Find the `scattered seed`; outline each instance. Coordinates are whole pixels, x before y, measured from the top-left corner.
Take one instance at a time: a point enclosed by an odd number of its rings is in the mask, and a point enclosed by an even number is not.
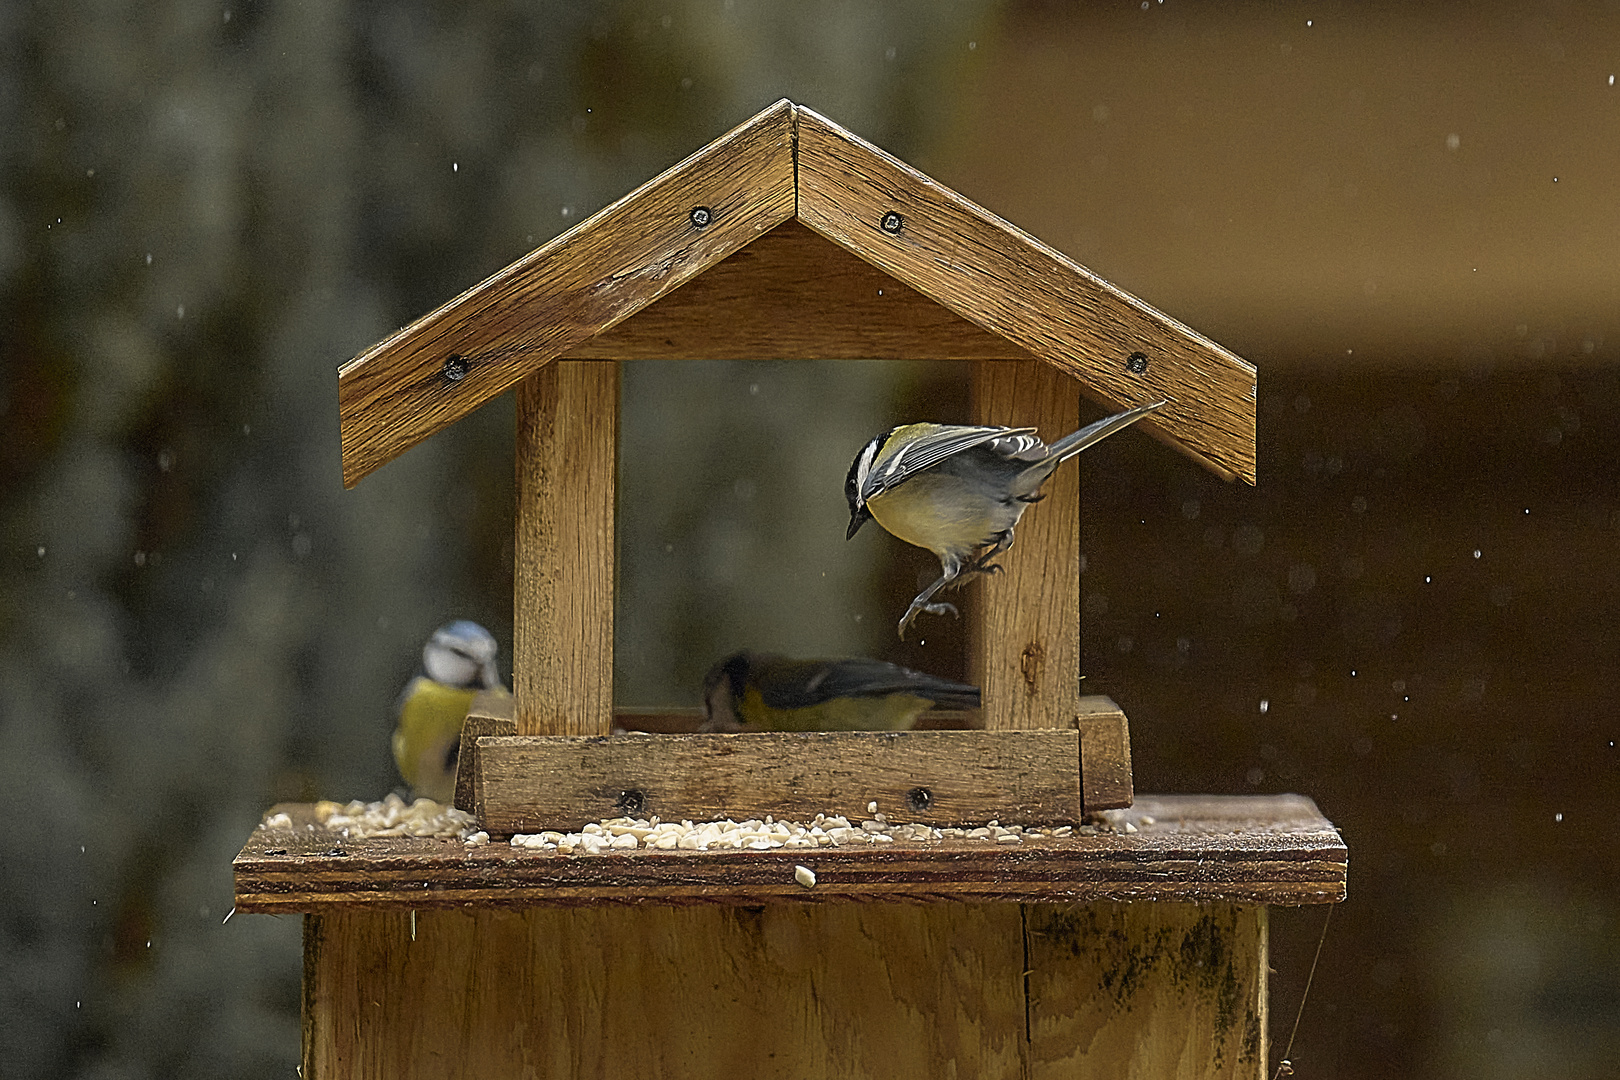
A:
[[[812,870],[805,866],[801,865],[796,865],[794,871],[795,879],[799,884],[807,889],[814,887],[816,883],[816,876]]]

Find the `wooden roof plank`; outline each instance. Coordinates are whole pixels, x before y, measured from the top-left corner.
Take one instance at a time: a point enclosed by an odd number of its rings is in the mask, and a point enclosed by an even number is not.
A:
[[[588,340],[565,355],[565,359],[863,360],[882,359],[1033,359],[1032,355],[1004,337],[976,326],[798,222],[788,221],[620,325]]]
[[[339,392],[345,486],[349,486],[426,437],[447,426],[551,360],[638,311],[794,215],[796,196],[792,158],[793,106],[784,99],[583,222],[376,345],[339,369]],[[691,211],[700,206],[709,210],[708,225],[694,224]],[[451,355],[461,359],[447,369]]]
[[[1164,398],[1171,403],[1139,423],[1218,473],[1255,483],[1255,368],[1246,361],[1108,282],[1028,234],[814,112],[796,106],[798,218],[812,229],[977,325],[1001,335],[1073,375],[1106,406],[1120,408]]]

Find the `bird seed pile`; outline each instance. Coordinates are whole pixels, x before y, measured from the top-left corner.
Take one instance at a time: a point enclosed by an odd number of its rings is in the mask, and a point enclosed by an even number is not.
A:
[[[397,794],[391,793],[384,800],[368,803],[356,800],[343,804],[328,800],[317,802],[313,808],[316,824],[350,839],[407,836],[458,839],[470,845],[480,845],[489,843],[488,834],[480,830],[473,815],[430,799],[419,798],[408,804]],[[261,825],[264,829],[295,828],[293,820],[285,813],[268,815]]]
[[[867,811],[874,816],[855,825],[845,817],[819,814],[807,825],[768,817],[738,822],[730,819],[695,823],[690,820],[663,822],[656,817],[646,819],[619,817],[585,825],[580,832],[549,831],[512,836],[512,847],[591,855],[622,850],[741,850],[804,849],[858,845],[876,846],[901,841],[966,839],[1013,845],[1045,837],[1066,837],[1073,832],[1096,833],[1099,829],[1093,825],[1049,827],[1002,826],[997,820],[979,828],[939,828],[921,824],[891,824],[872,802]]]

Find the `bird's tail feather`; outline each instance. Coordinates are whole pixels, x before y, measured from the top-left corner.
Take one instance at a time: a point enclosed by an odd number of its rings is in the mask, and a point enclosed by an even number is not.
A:
[[[1050,460],[1054,459],[1060,463],[1076,455],[1105,438],[1129,426],[1168,402],[1162,400],[1154,403],[1135,407],[1092,423],[1050,444]]]

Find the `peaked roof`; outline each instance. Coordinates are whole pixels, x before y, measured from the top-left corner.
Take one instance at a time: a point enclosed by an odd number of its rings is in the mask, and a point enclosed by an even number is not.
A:
[[[1090,396],[1114,408],[1165,398],[1168,403],[1140,425],[1221,475],[1255,481],[1255,367],[1008,223],[807,108],[782,100],[555,239],[377,344],[339,369],[344,485],[348,486],[561,355],[578,352],[602,334],[792,218],[923,296],[1011,344],[1009,355],[1033,354],[1076,377]]]

